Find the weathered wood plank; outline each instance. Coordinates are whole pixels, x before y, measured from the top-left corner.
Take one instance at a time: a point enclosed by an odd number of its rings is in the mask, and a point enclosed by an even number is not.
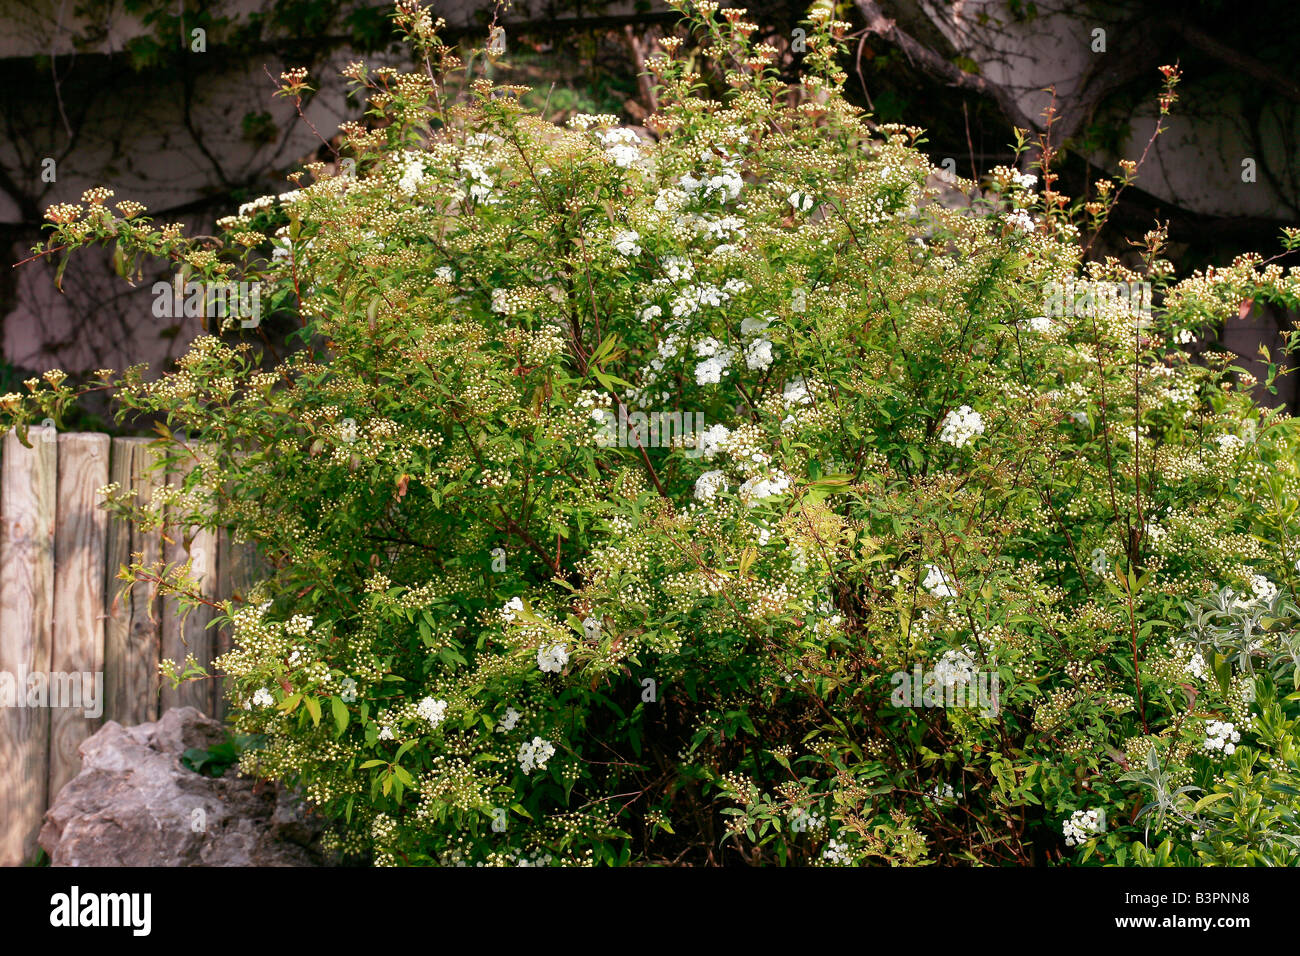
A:
[[[65,681],[64,687],[76,688],[76,698],[51,709],[51,733],[49,798],[52,803],[62,787],[80,771],[79,744],[99,728],[103,710],[104,610],[107,513],[99,505],[96,491],[108,483],[110,438],[100,433],[59,434],[54,546],[54,593],[52,670]]]
[[[160,603],[152,587],[139,583],[127,594],[121,594],[124,584],[116,578],[120,568],[131,563],[138,552],[144,565],[151,565],[161,557],[161,534],[157,531],[145,533],[127,521],[111,519],[107,531],[105,646],[105,718],[129,725],[159,718],[159,668],[161,640]],[[109,476],[124,489],[135,489],[138,502],[148,503],[163,480],[163,473],[148,468],[160,455],[149,448],[150,438],[113,438]]]
[[[182,622],[179,601],[172,595],[163,599],[162,657],[182,666],[186,657],[191,654],[210,671],[216,648],[215,631],[207,626],[213,618],[213,609],[203,606],[193,609]],[[174,526],[172,519],[179,511],[169,514],[168,540],[164,545],[164,559],[169,564],[192,560],[191,576],[199,581],[201,594],[210,600],[216,600],[217,556],[216,537],[213,532],[187,526]],[[215,680],[188,682],[175,689],[165,683],[162,689],[162,707],[192,706],[207,714],[215,714]],[[168,474],[168,483],[175,487],[181,487],[190,469],[178,468]]]
[[[23,705],[28,704],[28,676],[47,681],[52,659],[55,506],[57,477],[57,434],[50,428],[32,428],[28,434],[33,448],[24,448],[13,431],[4,436],[0,480],[0,683],[0,695],[21,695]],[[0,865],[20,865],[36,855],[36,838],[48,798],[50,713],[46,700],[32,699],[36,706],[0,706]]]

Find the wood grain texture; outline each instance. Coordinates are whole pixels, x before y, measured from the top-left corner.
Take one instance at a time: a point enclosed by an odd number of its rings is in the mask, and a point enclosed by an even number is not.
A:
[[[157,531],[144,533],[129,522],[114,518],[108,523],[105,571],[105,718],[131,725],[159,718],[159,689],[158,664],[161,658],[160,601],[151,587],[140,583],[123,595],[124,583],[116,579],[120,567],[131,564],[135,553],[146,566],[158,561],[161,555],[161,534]],[[148,504],[164,475],[147,467],[159,457],[147,438],[113,438],[110,459],[110,478],[124,489],[135,489],[138,501]]]
[[[153,586],[139,583],[127,593],[117,577],[120,567],[138,562],[147,567],[193,557],[204,597],[244,599],[248,587],[263,576],[265,567],[250,544],[232,545],[226,535],[176,528],[165,545],[161,531],[143,532],[130,522],[110,517],[101,507],[95,491],[110,481],[135,492],[138,503],[149,504],[162,483],[183,481],[183,472],[169,476],[154,466],[162,457],[149,438],[114,438],[92,433],[58,435],[51,429],[31,429],[29,450],[11,433],[0,442],[0,698],[8,692],[28,701],[28,674],[40,674],[43,696],[39,707],[0,707],[0,865],[18,865],[36,856],[35,838],[45,809],[61,787],[79,771],[78,745],[107,718],[129,725],[157,719],[165,707],[188,704],[219,715],[226,709],[216,681],[195,682],[163,695],[157,667],[163,655],[181,661],[190,652],[206,665],[230,646],[230,636],[206,627],[213,612],[205,607],[181,623],[175,601],[162,602]],[[95,673],[103,673],[102,696],[97,693]],[[74,675],[90,675],[77,682],[67,679]]]
[[[49,801],[53,802],[61,788],[80,771],[79,745],[100,727],[103,708],[105,557],[107,514],[100,506],[96,491],[108,483],[110,440],[106,434],[59,434],[54,544],[54,596],[52,670],[76,689],[76,700],[65,700],[66,706],[51,708]]]
[[[13,431],[4,436],[0,478],[0,677],[27,702],[28,675],[48,678],[52,660],[55,507],[57,475],[57,436],[52,428],[32,428],[28,435],[33,448],[24,448]],[[36,838],[48,798],[50,713],[48,706],[0,706],[0,865],[20,865],[36,855]]]
[[[162,657],[182,666],[186,657],[191,654],[210,672],[216,649],[215,630],[207,626],[213,618],[213,609],[203,605],[190,610],[182,620],[182,609],[177,598],[169,595],[163,599]],[[164,560],[169,564],[193,561],[190,575],[199,581],[201,595],[210,600],[216,600],[217,564],[217,545],[215,532],[179,524],[185,511],[179,509],[169,514],[167,536],[172,540],[164,541]],[[215,712],[215,679],[186,682],[174,690],[167,682],[162,687],[162,709],[191,705],[209,716]],[[168,474],[168,484],[181,487],[190,469],[178,468]]]

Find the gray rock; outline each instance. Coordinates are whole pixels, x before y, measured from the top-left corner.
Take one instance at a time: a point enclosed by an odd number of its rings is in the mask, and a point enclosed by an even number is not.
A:
[[[236,776],[232,767],[223,778],[210,778],[183,767],[179,757],[189,748],[208,749],[226,739],[222,726],[191,707],[170,709],[157,722],[125,727],[111,720],[81,745],[82,771],[62,789],[45,816],[38,840],[54,866],[320,866],[334,862],[319,846],[324,822],[308,813],[300,801],[281,786]]]

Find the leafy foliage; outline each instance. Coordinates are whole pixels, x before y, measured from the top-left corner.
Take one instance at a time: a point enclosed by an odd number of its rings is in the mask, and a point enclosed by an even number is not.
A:
[[[348,68],[369,121],[345,125],[342,162],[311,165],[292,193],[247,204],[215,241],[152,225],[133,204],[111,213],[105,190],[53,211],[48,253],[93,242],[116,243],[124,275],[142,255],[171,258],[194,280],[259,279],[268,308],[299,318],[303,348],[267,372],[249,346],[205,336],[159,381],[134,368],[87,387],[116,387],[122,411],[166,414],[161,446],[194,467],[184,485],[145,503],[107,488],[112,507],[150,525],[169,507],[191,525],[226,526],[257,545],[272,569],[247,605],[221,609],[237,648],[225,657],[239,733],[266,735],[242,769],[295,782],[338,822],[340,847],[384,864],[568,863],[943,864],[1282,862],[1294,852],[1297,442],[1294,421],[1257,405],[1229,355],[1181,347],[1253,297],[1297,304],[1296,276],[1252,257],[1175,283],[1158,228],[1142,239],[1139,266],[1084,261],[1076,221],[1103,222],[1107,201],[1081,206],[1015,169],[992,170],[990,191],[945,179],[918,153],[918,128],[872,125],[840,96],[839,24],[814,7],[801,86],[781,84],[743,12],[701,3],[686,15],[698,48],[669,39],[648,65],[659,87],[653,141],[604,117],[579,116],[557,129],[520,105],[523,89],[474,80],[465,99],[447,102],[440,76],[461,66],[426,13],[403,1],[396,20],[427,70]],[[79,394],[55,371],[0,401],[19,430]],[[700,414],[695,429],[658,441],[628,411]],[[193,601],[186,566],[129,570]],[[1090,291],[1044,316],[1044,299],[1069,282]],[[1154,299],[1097,295],[1150,283]],[[307,77],[288,73],[282,93],[302,96]]]

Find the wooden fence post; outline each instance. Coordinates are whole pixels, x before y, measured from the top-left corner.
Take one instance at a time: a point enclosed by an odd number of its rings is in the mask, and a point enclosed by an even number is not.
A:
[[[57,467],[57,435],[53,428],[32,428],[29,432],[30,449],[23,447],[12,430],[3,439],[3,461],[0,465],[0,638],[0,677],[24,706],[0,706],[0,865],[18,866],[35,856],[37,835],[47,803],[49,778],[50,712],[46,700],[31,700],[37,706],[27,706],[28,675],[45,682],[51,671],[54,568],[53,564]]]
[[[128,594],[119,596],[125,582],[117,581],[118,569],[131,562],[133,553],[141,553],[147,566],[161,557],[161,534],[157,531],[143,533],[130,522],[114,520],[109,523],[106,566],[105,665],[105,717],[127,725],[156,720],[159,715],[159,676],[161,638],[160,603],[153,587],[137,583]],[[138,501],[148,503],[165,477],[161,471],[148,469],[160,454],[149,448],[150,438],[113,438],[110,467],[111,479],[125,489],[135,489]]]
[[[169,596],[163,599],[162,657],[181,665],[190,653],[210,671],[216,645],[215,632],[208,625],[214,617],[213,609],[203,606],[193,609],[182,623],[179,602],[175,597]],[[173,526],[166,530],[171,539],[164,546],[164,560],[169,564],[192,560],[191,576],[199,581],[202,595],[210,600],[216,599],[217,565],[216,535],[212,532],[183,526]],[[217,680],[187,682],[176,689],[165,683],[162,688],[162,710],[183,706],[192,706],[209,715],[215,714],[216,688]],[[168,484],[174,487],[181,487],[190,469],[183,468],[168,473]]]
[[[99,727],[104,705],[104,676],[105,546],[108,514],[99,506],[96,491],[108,483],[110,440],[106,434],[83,433],[58,435],[58,465],[54,544],[54,603],[52,669],[66,688],[80,687],[80,701],[66,700],[51,710],[51,731],[49,801],[53,802],[60,789],[80,771],[79,745]]]
[[[95,493],[110,480],[135,493],[137,503],[148,505],[162,484],[182,485],[186,471],[165,472],[157,464],[164,454],[147,438],[117,438],[91,433],[57,434],[53,428],[31,428],[32,449],[24,448],[13,431],[2,437],[0,468],[0,865],[19,865],[35,858],[37,834],[47,805],[80,770],[79,745],[107,718],[129,725],[156,720],[167,707],[190,705],[222,717],[226,707],[218,680],[189,682],[176,690],[162,687],[157,667],[164,656],[181,663],[189,653],[209,667],[218,654],[229,649],[229,636],[208,627],[214,610],[202,606],[181,624],[176,599],[160,599],[155,586],[140,583],[124,594],[118,568],[138,561],[145,566],[194,560],[192,573],[208,600],[242,595],[265,568],[250,545],[231,543],[228,534],[172,526],[165,544],[162,530],[143,533],[131,522],[109,517]]]

